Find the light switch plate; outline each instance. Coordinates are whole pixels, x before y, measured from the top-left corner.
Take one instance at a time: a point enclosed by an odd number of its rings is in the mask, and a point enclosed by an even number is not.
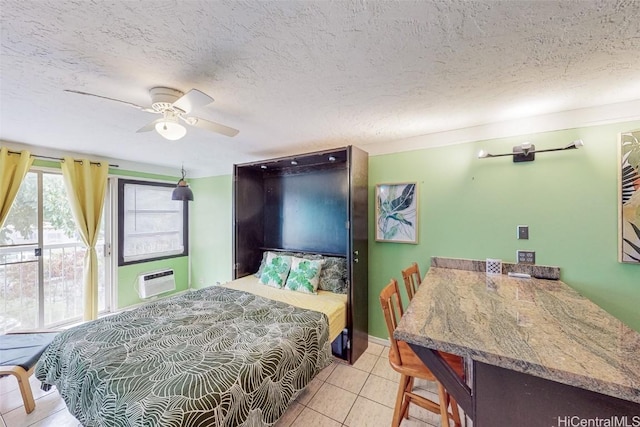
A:
[[[529,227],[526,225],[518,225],[517,228],[517,239],[528,239],[529,237]]]
[[[535,264],[535,251],[522,250],[518,250],[517,253],[517,263],[530,264]]]

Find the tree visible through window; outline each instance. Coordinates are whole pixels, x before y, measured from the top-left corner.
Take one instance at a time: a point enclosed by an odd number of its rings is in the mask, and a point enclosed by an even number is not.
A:
[[[81,319],[83,311],[83,276],[85,248],[75,224],[61,174],[36,170],[28,173],[23,181],[4,225],[0,230],[0,332],[15,329],[36,329],[53,326]],[[100,311],[108,310],[105,258],[105,211],[103,217],[96,247],[98,255],[98,302]],[[42,215],[38,211],[39,198],[42,198]]]
[[[37,187],[35,175],[28,177],[23,182],[12,206],[11,213],[4,226],[0,231],[0,245],[10,245],[28,242],[36,238],[37,228]],[[77,232],[70,208],[70,204],[66,202],[67,196],[62,179],[55,176],[45,179],[52,175],[47,175],[43,181],[43,201],[44,217],[48,219],[48,224],[55,230],[62,231],[67,238],[76,238]]]
[[[170,198],[175,184],[127,180],[120,179],[118,187],[119,259],[118,264],[123,265],[139,262],[188,255],[187,237],[188,236],[187,205],[186,201],[175,201]]]

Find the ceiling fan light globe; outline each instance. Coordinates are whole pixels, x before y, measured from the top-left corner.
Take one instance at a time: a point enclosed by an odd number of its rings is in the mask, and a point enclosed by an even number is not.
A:
[[[163,120],[155,124],[155,129],[160,135],[166,139],[171,140],[178,140],[186,135],[186,128],[180,124],[176,122],[167,120]]]

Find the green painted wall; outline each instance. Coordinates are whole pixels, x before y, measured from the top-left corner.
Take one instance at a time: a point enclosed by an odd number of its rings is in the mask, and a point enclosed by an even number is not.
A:
[[[479,259],[498,258],[515,263],[516,249],[535,250],[537,264],[560,266],[562,280],[635,329],[640,331],[640,266],[617,263],[617,133],[640,128],[640,121],[477,142],[453,146],[370,157],[369,177],[370,189],[370,223],[374,224],[373,218],[375,183],[417,181],[419,185],[419,245],[376,242],[372,228],[370,232],[369,289],[369,334],[386,339],[387,334],[377,296],[392,276],[401,281],[400,270],[414,261],[418,261],[423,275],[428,270],[431,256],[440,256]],[[578,138],[582,138],[586,146],[578,150],[537,154],[535,162],[514,164],[511,157],[477,159],[477,154],[482,147],[492,153],[510,152],[513,146],[528,140],[539,149],[561,147]],[[530,225],[529,241],[516,239],[517,224]]]
[[[172,292],[160,295],[158,298],[170,295],[179,292],[184,291],[188,289],[188,282],[189,260],[187,256],[141,263],[118,267],[118,273],[117,308],[120,309],[149,300],[141,300],[138,296],[137,292],[138,274],[145,273],[170,268],[174,270],[174,274],[176,285],[176,290]]]
[[[194,194],[194,201],[189,204],[191,234],[190,251],[192,259],[192,287],[197,288],[212,285],[218,282],[224,282],[232,279],[232,179],[230,175],[189,180]]]
[[[130,170],[125,170],[115,167],[109,167],[109,174],[113,176],[121,176],[127,178],[141,178],[161,180],[178,181],[180,177],[155,174]],[[60,163],[59,161],[38,159],[34,159],[33,165],[39,167],[46,167],[50,168],[61,169]],[[82,155],[77,155],[79,159]]]
[[[56,161],[45,160],[39,159],[34,159],[33,167],[34,166],[43,167],[47,167],[52,168],[61,169],[60,162]]]
[[[189,289],[189,256],[175,258],[134,264],[117,268],[117,305],[116,309],[121,309],[144,301],[138,297],[136,289],[139,274],[170,268],[174,270],[174,274],[176,285],[176,290],[156,297],[157,298],[165,297]],[[109,173],[119,177],[131,179],[148,179],[178,182],[179,177],[161,175],[115,168],[110,168]]]
[[[478,259],[497,258],[514,262],[517,249],[536,250],[537,264],[560,266],[562,280],[635,329],[640,331],[640,265],[620,264],[617,260],[617,185],[617,136],[619,132],[640,128],[640,122],[630,122],[469,143],[452,146],[369,157],[370,216],[369,271],[369,334],[387,338],[377,296],[391,277],[401,279],[400,270],[414,261],[418,261],[423,275],[429,269],[431,255]],[[192,180],[195,197],[192,207],[192,285],[200,286],[231,279],[232,213],[232,188],[230,175]],[[419,182],[419,241],[418,245],[375,242],[373,230],[374,195],[376,183]],[[585,146],[578,150],[537,154],[535,162],[514,164],[510,158],[476,159],[481,147],[493,153],[511,152],[513,146],[528,141],[543,149],[563,146],[578,138],[583,139]],[[530,225],[530,240],[516,240],[516,226],[520,224]]]
[[[173,269],[176,285],[176,290],[157,297],[160,298],[189,289],[189,256],[133,264],[117,268],[117,305],[116,309],[121,309],[148,300],[141,300],[138,296],[136,289],[139,274],[165,269]],[[127,170],[122,170],[115,168],[110,168],[110,174],[129,179],[151,179],[177,182],[179,177],[161,175]]]
[[[130,179],[134,179],[138,178],[143,179],[150,179],[166,181],[171,181],[177,183],[180,177],[155,174],[143,172],[134,171],[130,170],[122,170],[118,168],[113,168],[113,167],[109,169],[109,175],[119,176]]]

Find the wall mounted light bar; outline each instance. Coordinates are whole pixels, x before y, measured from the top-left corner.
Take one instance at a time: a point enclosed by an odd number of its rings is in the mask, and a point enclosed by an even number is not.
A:
[[[566,146],[557,148],[540,150],[536,150],[535,145],[528,142],[525,142],[520,145],[513,147],[513,153],[496,154],[492,154],[482,149],[478,154],[478,158],[500,157],[505,156],[513,156],[513,162],[527,162],[535,160],[535,153],[539,153],[557,151],[561,151],[573,149],[577,149],[584,145],[582,140],[579,139],[572,142]]]

